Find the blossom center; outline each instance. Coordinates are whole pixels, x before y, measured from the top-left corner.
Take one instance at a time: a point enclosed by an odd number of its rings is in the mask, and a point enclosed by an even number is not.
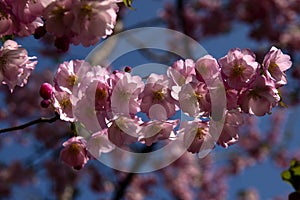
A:
[[[96,91],[96,98],[102,100],[106,98],[107,96],[107,91],[105,89],[101,89],[97,88]]]
[[[275,70],[278,66],[275,62],[271,62],[269,66],[268,71],[271,73],[275,71]]]
[[[67,80],[67,81],[70,86],[74,86],[75,85],[77,80],[77,76],[76,75],[72,75],[68,77]]]
[[[82,6],[80,10],[82,12],[80,13],[84,13],[82,14],[89,17],[91,17],[92,13],[92,7],[89,5],[86,4]]]
[[[63,99],[60,103],[64,110],[67,106],[68,108],[71,104],[71,103],[70,99],[66,98],[67,99]]]
[[[203,99],[203,95],[197,92],[195,92],[195,96],[197,99],[199,101]]]
[[[153,100],[158,100],[159,101],[163,99],[164,98],[164,94],[162,90],[158,90],[158,91],[153,92]]]
[[[200,140],[204,138],[205,133],[204,132],[204,128],[197,128],[196,137],[197,138]]]
[[[59,18],[62,18],[65,14],[66,9],[62,8],[64,7],[58,6],[57,5],[56,9],[53,9],[52,14]]]
[[[232,75],[233,77],[237,77],[241,75],[242,75],[243,72],[245,68],[241,65],[236,64],[233,68],[232,71]]]
[[[78,155],[79,154],[81,150],[81,146],[80,145],[76,143],[72,143],[71,145],[70,143],[69,152],[74,155]]]

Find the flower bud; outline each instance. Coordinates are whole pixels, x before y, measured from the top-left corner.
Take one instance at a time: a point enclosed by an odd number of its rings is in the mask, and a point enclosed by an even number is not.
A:
[[[42,106],[40,107],[47,108],[48,108],[50,104],[50,101],[47,99],[43,99],[45,100],[42,100],[40,104]]]
[[[125,72],[130,73],[132,69],[130,66],[126,66],[124,69]]]
[[[47,83],[43,83],[40,88],[40,89],[39,93],[42,98],[46,100],[50,99],[52,95],[53,91],[53,86],[51,84]]]

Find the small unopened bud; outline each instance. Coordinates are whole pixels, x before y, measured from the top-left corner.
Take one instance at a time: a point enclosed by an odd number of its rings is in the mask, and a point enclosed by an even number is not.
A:
[[[47,108],[48,108],[50,104],[50,101],[45,99],[43,100],[42,100],[40,104],[42,106],[40,107]]]
[[[47,32],[44,26],[39,26],[41,27],[38,27],[35,29],[34,36],[35,39],[39,39],[43,37]]]
[[[130,73],[132,69],[130,66],[126,66],[124,69],[125,72]]]
[[[53,90],[53,86],[51,84],[47,83],[43,83],[40,88],[40,89],[39,93],[42,98],[46,100],[50,99],[52,95]]]

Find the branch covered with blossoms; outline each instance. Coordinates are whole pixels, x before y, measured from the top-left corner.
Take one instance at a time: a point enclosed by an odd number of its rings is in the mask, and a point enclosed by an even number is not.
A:
[[[111,71],[107,68],[99,66],[91,66],[86,61],[74,60],[60,64],[54,79],[54,86],[45,83],[41,87],[41,95],[48,103],[60,116],[61,120],[72,122],[81,122],[91,137],[87,138],[77,136],[69,140],[66,144],[62,159],[69,165],[77,169],[82,168],[89,158],[99,157],[101,153],[111,151],[116,147],[121,147],[137,142],[143,143],[148,146],[162,140],[167,141],[182,138],[187,150],[200,156],[203,150],[213,148],[217,144],[226,148],[238,141],[238,129],[243,123],[243,118],[251,115],[262,116],[271,112],[282,100],[279,94],[279,89],[287,83],[285,71],[292,66],[290,56],[285,54],[279,49],[272,47],[265,57],[262,63],[258,63],[254,53],[248,49],[231,49],[227,55],[217,60],[209,54],[194,61],[190,59],[176,61],[173,65],[169,67],[166,74],[149,74],[144,83],[141,77],[131,75],[130,70],[127,66],[124,71]],[[211,93],[218,89],[210,87],[219,79],[223,81],[226,99],[219,99],[220,102],[226,102],[223,129],[218,137],[211,131],[212,111]],[[189,121],[173,120],[179,110],[195,120]],[[143,112],[147,117],[141,118],[137,116]],[[83,71],[80,69],[91,69],[91,71]],[[74,144],[71,149],[70,144]]]

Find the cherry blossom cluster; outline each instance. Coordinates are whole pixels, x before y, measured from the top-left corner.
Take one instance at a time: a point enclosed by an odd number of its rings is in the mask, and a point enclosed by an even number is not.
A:
[[[114,26],[116,22],[118,7],[116,3],[121,2],[120,0],[107,0],[103,1],[91,0],[64,0],[60,1],[48,0],[39,0],[31,1],[23,0],[17,2],[13,0],[5,0],[0,2],[0,37],[8,35],[27,36],[34,34],[36,38],[40,38],[47,32],[53,34],[55,37],[56,46],[64,50],[62,47],[67,46],[71,43],[76,45],[81,44],[84,46],[89,46],[98,42],[103,37],[112,34]],[[67,44],[63,45],[61,43]]]
[[[138,141],[148,146],[160,140],[173,140],[182,135],[188,152],[201,154],[201,147],[204,143],[211,148],[216,144],[226,147],[238,141],[238,127],[243,124],[243,113],[250,115],[262,116],[268,113],[280,102],[279,88],[287,84],[285,71],[291,67],[292,63],[289,55],[283,54],[281,50],[273,46],[265,56],[262,63],[258,63],[254,53],[248,49],[232,49],[223,57],[218,60],[209,55],[199,58],[195,63],[192,59],[179,60],[169,67],[166,74],[151,74],[143,81],[141,77],[131,75],[130,71],[127,66],[124,71],[116,71],[110,72],[108,68],[97,66],[91,66],[86,61],[78,60],[61,63],[54,78],[54,84],[53,88],[47,84],[43,84],[40,91],[44,98],[51,96],[49,100],[55,110],[60,116],[61,120],[72,122],[81,122],[85,129],[92,135],[88,139],[81,136],[76,136],[65,142],[61,157],[67,164],[77,169],[82,168],[90,158],[97,157],[103,152],[109,152],[116,147],[122,147]],[[212,108],[210,92],[210,87],[218,79],[222,79],[227,98],[219,101],[226,101],[226,107],[224,125],[221,133],[217,139],[209,130],[212,113]],[[191,121],[173,120],[178,110],[195,119]],[[147,115],[147,119],[138,117],[139,112]],[[80,69],[90,69],[86,71]]]
[[[30,75],[30,74],[34,69],[37,63],[36,58],[37,57],[29,57],[26,49],[23,48],[14,41],[12,40],[7,40],[3,45],[0,50],[0,81],[2,84],[6,84],[9,88],[9,89],[12,93],[16,85],[23,87],[27,82],[27,80]]]

